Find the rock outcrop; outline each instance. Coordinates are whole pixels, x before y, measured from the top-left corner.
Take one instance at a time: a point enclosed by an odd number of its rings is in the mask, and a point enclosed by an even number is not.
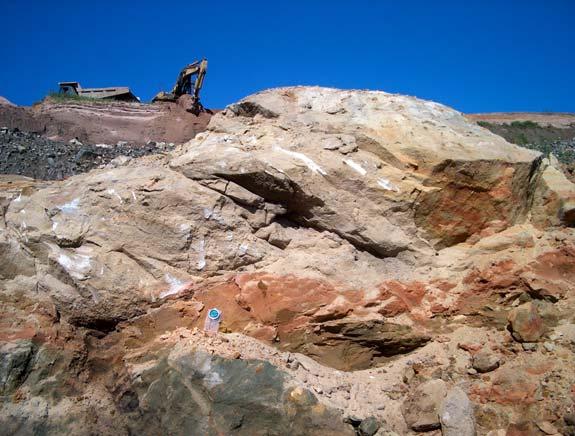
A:
[[[572,403],[562,394],[575,384],[575,367],[568,326],[575,302],[575,241],[569,207],[574,187],[535,152],[522,149],[469,122],[460,113],[436,103],[379,92],[296,87],[264,91],[236,103],[212,118],[208,130],[170,153],[127,160],[58,182],[42,182],[20,177],[0,177],[0,355],[1,424],[9,433],[80,434],[168,433],[173,434],[353,434],[352,421],[362,434],[441,430],[446,434],[480,434],[544,421],[559,428]],[[210,307],[222,309],[220,335],[206,338],[200,331]]]

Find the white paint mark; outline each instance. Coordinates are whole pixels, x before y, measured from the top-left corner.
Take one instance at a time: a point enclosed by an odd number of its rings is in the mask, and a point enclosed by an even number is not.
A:
[[[205,253],[205,240],[201,239],[198,244],[198,255],[197,270],[201,270],[205,268],[206,264]]]
[[[68,255],[64,253],[60,253],[57,260],[60,265],[68,272],[70,276],[79,280],[86,279],[87,275],[91,268],[91,260],[90,256],[77,254],[73,255]]]
[[[316,163],[309,157],[302,153],[286,150],[278,146],[274,146],[274,149],[282,152],[305,163],[308,168],[314,173],[318,173],[324,176],[328,174]]]
[[[226,239],[229,241],[232,241],[234,238],[233,233],[232,231],[228,231],[226,235]]]
[[[20,202],[22,199],[22,194],[21,191],[16,199],[14,199],[14,202]]]
[[[388,180],[384,179],[385,178],[379,178],[377,182],[379,186],[383,188],[384,189],[397,192],[400,192],[399,188]]]
[[[131,194],[134,201],[137,202],[137,198],[135,192],[133,191],[131,191]]]
[[[58,222],[53,222],[52,225],[52,231],[55,232],[59,224]]]
[[[225,221],[223,217],[216,211],[212,209],[208,208],[204,208],[203,211],[203,215],[205,219],[211,219],[223,225],[225,225]]]
[[[364,176],[367,174],[367,171],[359,164],[350,159],[343,159],[343,162],[349,166],[361,175]]]
[[[63,212],[66,213],[73,213],[80,208],[79,207],[80,202],[79,198],[76,198],[71,201],[63,205],[56,207],[59,209]]]
[[[123,203],[123,199],[122,198],[117,192],[115,189],[108,189],[107,192],[110,195],[116,196],[119,199],[120,203]]]
[[[101,301],[101,298],[99,293],[94,289],[90,287],[90,290],[93,302],[97,304],[98,303]]]
[[[214,372],[209,372],[204,378],[204,382],[208,387],[209,388],[213,388],[213,387],[223,383],[223,381],[221,377],[217,372],[213,371]]]
[[[159,298],[164,298],[167,296],[177,294],[185,288],[186,282],[179,280],[171,275],[167,273],[164,278],[166,282],[170,285],[169,289],[168,289],[159,294]]]
[[[238,251],[240,256],[244,256],[247,252],[249,248],[249,245],[244,243],[243,243],[239,245]]]
[[[191,227],[189,223],[183,223],[179,225],[179,231],[182,233],[187,233],[190,231]]]

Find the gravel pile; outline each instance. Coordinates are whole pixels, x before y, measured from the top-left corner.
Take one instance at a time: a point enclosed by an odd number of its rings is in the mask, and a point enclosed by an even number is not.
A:
[[[565,164],[573,164],[575,161],[575,138],[565,140],[560,140],[538,143],[529,143],[522,146],[539,151],[547,155],[551,153],[556,156],[559,161]]]
[[[118,156],[139,157],[150,154],[155,154],[169,151],[175,147],[174,143],[151,142],[143,146],[137,146],[121,141],[114,145],[106,144],[96,144],[86,145],[76,140],[72,140],[68,143],[53,141],[39,135],[20,131],[16,129],[0,128],[0,174],[16,174],[44,180],[57,180],[104,166]]]

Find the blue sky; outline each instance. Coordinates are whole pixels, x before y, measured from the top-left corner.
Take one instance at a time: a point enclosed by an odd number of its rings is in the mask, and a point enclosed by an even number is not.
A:
[[[412,95],[441,102],[464,112],[504,111],[575,111],[575,0],[379,1],[372,0],[212,1],[52,1],[0,0],[0,94],[19,104],[30,104],[39,100],[60,81],[77,80],[85,87],[127,85],[144,100],[149,100],[157,91],[170,89],[180,69],[192,60],[207,57],[210,65],[201,99],[207,107],[220,108],[256,91],[271,87],[291,85],[319,85],[343,88],[375,89]]]

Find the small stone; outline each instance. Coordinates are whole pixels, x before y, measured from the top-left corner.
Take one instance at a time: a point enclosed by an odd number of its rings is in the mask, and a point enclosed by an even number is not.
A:
[[[344,418],[344,422],[345,422],[357,428],[361,424],[362,420],[362,419],[354,415],[351,415]]]
[[[414,378],[416,374],[412,366],[409,366],[405,368],[403,372],[403,381],[404,383],[409,384]]]
[[[551,352],[555,350],[555,346],[554,344],[549,342],[545,342],[543,345],[544,348],[549,352]]]
[[[566,425],[571,426],[575,426],[575,413],[567,413],[563,418]]]
[[[558,430],[548,421],[541,421],[536,423],[537,427],[544,433],[548,435],[554,435],[558,433]]]
[[[240,359],[241,357],[241,353],[238,351],[237,351],[233,353],[232,356],[233,359]]]
[[[525,342],[521,344],[524,351],[536,351],[537,349],[537,343],[533,343]]]
[[[482,344],[478,343],[458,343],[458,348],[462,349],[469,352],[474,352],[480,350],[483,346]]]
[[[543,318],[539,314],[538,306],[533,302],[527,302],[511,310],[508,316],[509,325],[514,339],[520,342],[536,342],[543,336],[546,330]]]
[[[423,383],[416,387],[406,398],[402,406],[402,413],[407,424],[412,430],[419,432],[435,430],[440,428],[439,410],[447,389],[446,383],[442,380],[438,379],[434,379]]]
[[[472,359],[472,365],[474,369],[481,373],[484,373],[492,371],[498,368],[500,363],[500,360],[498,356],[487,351],[481,351],[474,355]]]
[[[364,419],[359,426],[358,431],[360,436],[371,436],[375,435],[378,430],[379,430],[380,426],[379,422],[373,417],[369,417]]]
[[[341,140],[339,138],[333,137],[328,137],[330,138],[325,138],[322,142],[322,148],[326,150],[336,150],[340,148],[343,144]]]
[[[466,393],[460,387],[455,387],[448,392],[440,410],[441,427],[443,436],[476,436],[475,420],[473,406]]]
[[[477,371],[475,368],[468,368],[467,373],[470,375],[477,375],[478,372]]]
[[[339,147],[338,151],[343,154],[348,154],[357,151],[358,147],[357,144],[350,144]]]

